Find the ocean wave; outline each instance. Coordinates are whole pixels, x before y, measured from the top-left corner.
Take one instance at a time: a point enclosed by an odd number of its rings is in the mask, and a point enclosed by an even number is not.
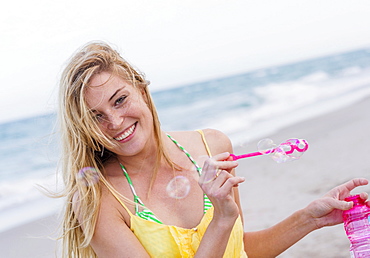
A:
[[[19,180],[14,180],[2,181],[0,184],[0,213],[5,210],[20,205],[23,203],[32,201],[46,196],[43,192],[43,187],[50,190],[56,192],[62,187],[60,178],[58,179],[56,175],[51,175],[38,178],[19,178]],[[37,174],[42,174],[39,170]]]

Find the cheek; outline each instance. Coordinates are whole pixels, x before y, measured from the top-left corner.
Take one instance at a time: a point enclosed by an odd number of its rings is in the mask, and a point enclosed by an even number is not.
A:
[[[139,95],[135,97],[134,101],[130,102],[129,105],[129,109],[127,110],[132,109],[130,110],[138,115],[140,113],[145,116],[149,116],[148,115],[152,116],[151,113],[151,112],[147,103],[144,99],[144,96],[140,95]]]
[[[152,113],[149,107],[146,102],[143,101],[142,106],[143,112],[148,119],[153,120],[153,118]]]
[[[145,123],[145,127],[149,129],[150,130],[152,130],[153,126],[153,117],[151,111],[144,101],[142,102],[139,107],[138,106],[135,113],[137,117],[139,117],[142,122],[143,126]]]

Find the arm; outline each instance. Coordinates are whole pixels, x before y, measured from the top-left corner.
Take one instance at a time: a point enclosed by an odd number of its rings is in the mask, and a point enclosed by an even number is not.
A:
[[[202,189],[207,195],[212,202],[214,209],[214,215],[203,237],[195,257],[223,257],[232,229],[239,214],[239,208],[234,198],[234,192],[238,184],[243,182],[245,178],[236,177],[232,174],[238,163],[229,159],[231,149],[232,150],[230,141],[225,135],[218,131],[207,129],[205,132],[209,146],[214,156],[206,161],[203,167],[203,171],[199,183]],[[222,152],[224,153],[218,154],[216,154]]]
[[[245,250],[249,257],[275,257],[283,252],[291,246],[297,242],[309,233],[315,229],[313,225],[310,221],[307,215],[303,210],[299,210],[291,215],[286,219],[274,226],[270,228],[264,230],[253,232],[244,232],[244,242]]]
[[[105,211],[101,211],[95,228],[95,232],[91,242],[91,245],[98,257],[105,257],[109,258],[122,257],[149,257],[148,253],[145,250],[141,244],[136,237],[122,219],[119,219],[119,216],[111,216],[111,213],[108,217]]]
[[[245,249],[249,257],[275,257],[280,254],[309,233],[317,229],[327,226],[335,225],[342,222],[342,211],[350,209],[353,204],[343,201],[350,193],[350,191],[357,187],[368,183],[367,179],[354,179],[331,190],[325,196],[312,202],[305,208],[294,213],[286,219],[274,226],[268,229],[255,232],[246,232],[244,235],[244,239]],[[362,193],[361,196],[364,200],[368,197],[366,193]]]

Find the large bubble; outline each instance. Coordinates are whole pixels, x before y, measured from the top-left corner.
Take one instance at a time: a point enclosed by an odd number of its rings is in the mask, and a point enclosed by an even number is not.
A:
[[[190,187],[190,182],[188,178],[184,176],[175,176],[168,184],[166,188],[167,194],[172,198],[178,199],[182,199],[186,197],[189,194],[191,186]]]
[[[276,147],[276,143],[275,145],[272,139],[266,138],[267,139],[263,139],[258,142],[257,147],[258,151],[262,153],[263,154],[270,154]]]
[[[77,180],[83,183],[87,186],[91,186],[95,184],[99,181],[100,177],[98,172],[97,171],[94,167],[85,167],[81,169],[80,169],[78,173],[77,174]]]

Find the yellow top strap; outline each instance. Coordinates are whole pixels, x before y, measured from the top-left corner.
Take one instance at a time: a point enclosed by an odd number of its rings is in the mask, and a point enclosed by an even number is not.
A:
[[[201,130],[195,130],[200,133],[204,144],[207,152],[210,158],[211,156],[212,158],[212,155],[208,145],[203,131]]]

